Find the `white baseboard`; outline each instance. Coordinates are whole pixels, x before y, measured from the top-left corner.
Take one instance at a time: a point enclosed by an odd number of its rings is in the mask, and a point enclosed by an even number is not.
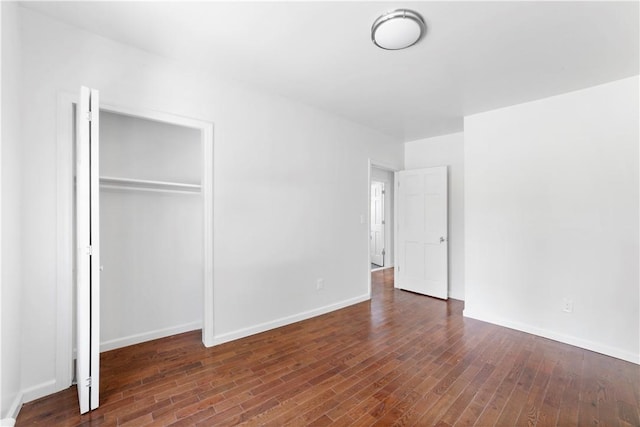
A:
[[[36,385],[20,391],[13,401],[4,418],[0,420],[0,426],[2,427],[14,425],[23,404],[46,396],[60,391],[60,389],[57,385],[55,380],[50,380]]]
[[[366,294],[350,299],[341,301],[337,303],[285,317],[246,328],[215,336],[214,341],[214,345],[220,344],[263,332],[293,323],[304,320],[324,314],[352,305],[362,302],[370,300],[370,295]]]
[[[60,391],[60,389],[57,385],[55,380],[49,380],[22,390],[11,407],[11,411],[15,411],[16,417],[23,403],[32,402],[30,401],[38,399]]]
[[[467,309],[463,310],[463,316],[490,323],[539,336],[592,351],[640,365],[640,354],[636,354],[618,348],[568,335],[530,325],[499,318],[483,313],[473,312]]]
[[[449,293],[448,298],[455,299],[455,300],[464,301],[465,296],[464,293],[460,294],[456,293]]]
[[[100,351],[102,352],[140,343],[177,334],[202,329],[202,321],[197,321],[172,327],[145,332],[111,340],[102,342],[100,346]]]
[[[4,414],[5,418],[0,419],[0,427],[10,427],[14,426],[18,415],[23,403],[23,393],[19,392],[16,396],[8,410],[6,414]]]

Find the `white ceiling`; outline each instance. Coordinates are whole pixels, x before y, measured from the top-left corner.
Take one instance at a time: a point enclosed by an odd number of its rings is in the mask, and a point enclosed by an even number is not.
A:
[[[214,73],[333,112],[348,119],[408,141],[463,130],[463,116],[582,88],[639,74],[639,2],[319,2],[29,2],[22,5],[68,23],[139,48],[181,61],[189,61]],[[427,24],[427,35],[420,43],[405,51],[384,51],[374,46],[370,39],[370,26],[380,14],[398,8],[410,8],[422,14]]]

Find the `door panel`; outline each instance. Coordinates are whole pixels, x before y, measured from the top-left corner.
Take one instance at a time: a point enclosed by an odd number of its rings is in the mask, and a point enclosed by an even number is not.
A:
[[[99,144],[98,132],[99,122],[98,92],[82,86],[77,110],[76,165],[76,301],[77,308],[76,325],[77,348],[76,375],[80,412],[85,413],[99,406],[99,309],[100,305],[99,228]]]
[[[442,216],[442,212],[446,210],[446,200],[443,196],[428,194],[424,196],[424,218],[423,218],[425,233],[425,241],[432,243],[439,243],[439,238],[443,235],[443,231],[446,231],[446,225],[447,218]]]
[[[422,237],[424,230],[424,212],[425,208],[424,203],[424,197],[421,195],[410,194],[405,197],[404,222],[402,225],[406,232],[407,238],[416,237]]]
[[[434,282],[439,280],[442,276],[444,272],[443,267],[447,265],[443,261],[442,256],[442,252],[438,245],[425,245],[424,259],[425,267],[425,280]]]
[[[404,278],[412,280],[420,280],[424,278],[425,272],[425,265],[424,261],[425,257],[425,250],[424,245],[420,242],[415,242],[407,241],[404,246],[405,248],[405,259],[403,264],[404,268]]]
[[[90,89],[82,87],[77,110],[76,171],[76,255],[76,303],[77,307],[76,334],[77,343],[76,374],[80,412],[85,413],[89,411],[89,401],[90,389],[86,386],[90,378],[90,347],[91,339],[90,316],[90,258],[89,254],[90,240],[90,158],[89,152],[90,142],[90,134],[89,123],[86,117],[90,110]]]
[[[447,300],[448,294],[447,197],[447,166],[406,171],[398,173],[398,239],[399,243],[398,264],[396,280],[399,288]]]

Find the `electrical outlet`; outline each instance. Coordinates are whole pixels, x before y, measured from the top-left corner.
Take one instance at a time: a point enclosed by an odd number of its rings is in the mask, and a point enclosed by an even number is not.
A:
[[[571,313],[573,310],[573,302],[572,300],[568,298],[564,298],[563,301],[563,311],[567,313]]]
[[[318,290],[322,290],[324,287],[324,279],[322,278],[318,278],[316,284],[317,291]]]

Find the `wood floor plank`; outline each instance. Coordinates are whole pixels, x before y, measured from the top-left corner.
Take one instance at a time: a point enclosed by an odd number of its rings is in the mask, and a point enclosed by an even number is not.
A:
[[[393,269],[372,273],[372,300],[301,322],[210,348],[202,347],[200,331],[189,332],[101,354],[101,408],[80,416],[75,387],[23,405],[16,426],[217,426],[234,425],[257,426],[385,426],[430,425],[449,426],[536,425],[567,426],[597,424],[601,425],[640,426],[640,371],[637,365],[527,334],[462,317],[463,302],[454,300],[442,301],[393,288]]]
[[[495,368],[487,379],[478,390],[475,394],[472,400],[455,422],[455,425],[474,425],[488,405],[500,383],[506,376],[511,368],[508,363],[502,363],[502,360],[513,360],[515,353],[512,340],[507,342],[502,344],[503,348],[502,357],[494,360],[490,360]]]
[[[497,421],[497,425],[518,425],[517,421],[520,414],[525,407],[527,402],[527,397],[529,396],[539,369],[543,361],[543,353],[534,350],[526,362],[518,379]]]
[[[544,358],[539,366],[533,383],[530,389],[528,397],[524,405],[521,409],[519,417],[515,425],[539,425],[545,421],[547,414],[542,411],[543,401],[555,363],[554,360]]]
[[[510,368],[500,384],[494,391],[492,399],[484,409],[478,421],[478,425],[495,425],[509,399],[519,377],[524,369],[524,365],[532,353],[521,346],[521,350],[514,359],[505,362]]]

